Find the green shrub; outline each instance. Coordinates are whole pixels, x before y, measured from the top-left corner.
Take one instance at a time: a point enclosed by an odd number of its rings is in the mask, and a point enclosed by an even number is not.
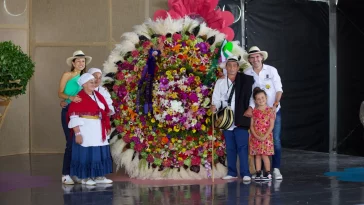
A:
[[[4,96],[9,97],[17,96],[23,94],[25,94],[28,81],[33,76],[34,70],[35,65],[27,54],[23,53],[20,47],[15,45],[10,41],[6,41],[4,42],[0,42],[0,96]]]

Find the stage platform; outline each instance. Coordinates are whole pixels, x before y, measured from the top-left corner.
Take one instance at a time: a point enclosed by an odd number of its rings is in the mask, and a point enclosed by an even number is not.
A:
[[[353,205],[364,204],[364,167],[364,157],[359,157],[293,150],[284,149],[282,156],[282,168],[283,180],[266,183],[244,183],[241,179],[229,181],[218,179],[213,183],[209,180],[182,181],[164,180],[144,180],[130,179],[123,170],[108,176],[115,181],[112,185],[107,185],[92,187],[88,187],[81,185],[62,185],[60,181],[63,155],[59,154],[37,154],[0,157],[0,205],[56,205],[61,204],[76,205],[132,205],[137,204],[156,205],[167,205],[176,204],[180,205],[215,204],[221,204],[234,205],[238,204],[257,205],[291,205],[295,204],[344,205],[349,204]]]

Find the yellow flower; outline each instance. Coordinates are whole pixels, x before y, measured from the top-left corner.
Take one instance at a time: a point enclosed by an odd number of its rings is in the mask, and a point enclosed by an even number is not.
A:
[[[158,148],[155,150],[159,153],[160,152],[160,148]]]
[[[158,126],[160,128],[164,127],[163,126],[163,124],[159,123]]]
[[[196,133],[196,130],[194,129],[191,131],[194,133]]]
[[[185,130],[185,127],[183,125],[181,129],[184,130]]]
[[[174,92],[171,94],[171,98],[175,99],[179,97],[178,96],[176,92]]]
[[[206,118],[205,122],[207,125],[210,121],[210,118]]]
[[[205,131],[206,130],[206,126],[204,125],[202,125],[201,128],[201,130]]]
[[[200,106],[196,103],[194,103],[191,107],[191,108],[193,112],[197,112],[199,107]]]
[[[168,132],[172,132],[172,128],[168,128]]]
[[[151,152],[151,149],[147,148],[146,151],[147,152]]]
[[[182,157],[178,157],[178,161],[183,161],[183,158]]]
[[[180,127],[176,125],[174,127],[174,131],[177,132],[181,131],[180,130]]]
[[[207,111],[207,115],[210,116],[211,116],[212,112],[209,108]]]
[[[174,138],[171,139],[172,143],[173,143],[177,140]]]
[[[199,87],[197,87],[196,90],[196,92],[199,92],[197,93],[201,92],[201,88]]]
[[[184,148],[183,147],[182,152],[186,152],[186,148]]]
[[[270,85],[268,84],[267,83],[265,87],[267,88],[265,89],[270,89]]]
[[[155,123],[155,119],[153,117],[151,120],[152,123]]]
[[[182,67],[180,70],[181,73],[186,72],[186,68]]]
[[[166,75],[169,76],[172,74],[171,71],[167,70],[169,71],[166,71]]]

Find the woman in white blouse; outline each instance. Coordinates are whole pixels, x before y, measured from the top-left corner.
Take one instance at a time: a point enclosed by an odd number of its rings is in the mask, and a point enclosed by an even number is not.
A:
[[[71,103],[68,112],[69,122],[67,127],[71,128],[72,136],[74,136],[71,166],[71,176],[76,176],[82,180],[82,184],[90,185],[94,185],[98,183],[112,183],[112,180],[106,178],[105,175],[112,172],[112,160],[110,152],[110,147],[107,138],[111,128],[109,116],[110,112],[108,104],[102,95],[95,90],[95,80],[94,76],[88,73],[84,73],[77,82],[84,88],[78,94],[82,99],[82,101],[78,103]]]

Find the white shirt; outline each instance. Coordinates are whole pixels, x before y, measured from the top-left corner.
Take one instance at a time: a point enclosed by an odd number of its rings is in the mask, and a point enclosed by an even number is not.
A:
[[[216,81],[212,97],[212,104],[216,106],[217,110],[218,110],[227,106],[228,104],[228,102],[227,102],[231,92],[233,85],[232,81],[225,76],[223,79],[219,79]],[[231,108],[234,113],[235,110],[235,93],[234,91],[231,102]],[[236,127],[234,123],[233,124],[228,130],[232,130]],[[222,107],[221,105],[222,102]]]
[[[96,88],[96,92],[97,90],[104,98],[105,99],[108,106],[111,111],[111,115],[115,114],[115,111],[113,105],[112,106],[113,101],[112,101],[110,93],[107,90],[107,89],[101,86],[100,86]]]
[[[256,72],[255,73],[252,67],[247,68],[244,72],[247,75],[253,76],[255,81],[253,85],[253,90],[255,87],[259,87],[266,92],[267,96],[267,102],[268,106],[272,107],[275,102],[277,92],[283,92],[282,87],[281,79],[278,73],[277,69],[271,66],[263,64],[263,69],[259,72],[259,76]],[[253,108],[255,107],[255,103],[252,94],[250,101],[249,106]],[[281,107],[279,103],[276,112],[278,112]]]

